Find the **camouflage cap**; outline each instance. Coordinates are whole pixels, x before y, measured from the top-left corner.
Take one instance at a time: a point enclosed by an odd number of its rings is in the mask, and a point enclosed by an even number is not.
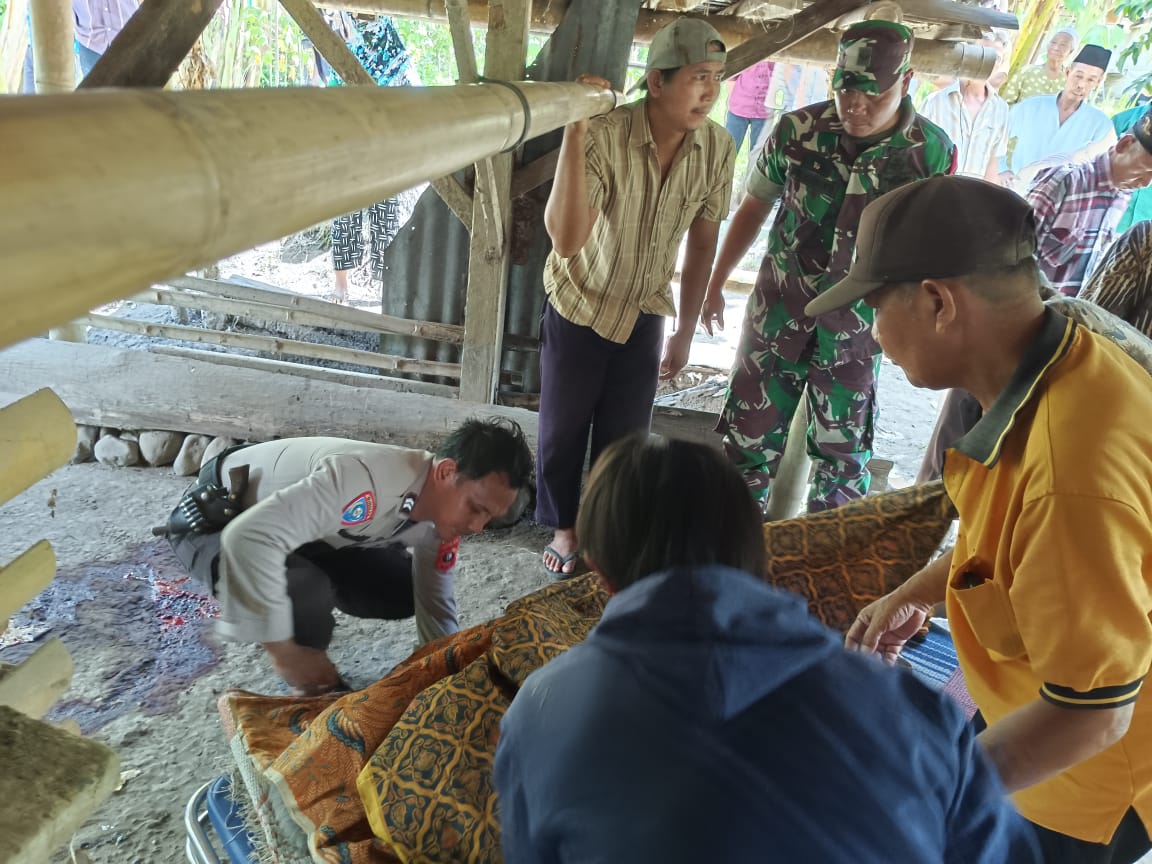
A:
[[[874,95],[884,92],[897,83],[902,74],[910,70],[913,35],[910,29],[899,23],[880,20],[868,20],[851,25],[841,36],[836,67],[832,83],[833,91],[855,90]]]

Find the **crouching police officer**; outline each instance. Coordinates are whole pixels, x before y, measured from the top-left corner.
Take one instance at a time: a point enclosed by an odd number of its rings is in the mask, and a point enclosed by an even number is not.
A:
[[[490,520],[508,511],[533,472],[531,453],[519,425],[505,420],[469,420],[453,432],[436,453],[322,436],[286,439],[234,448],[205,464],[195,485],[184,494],[165,528],[176,556],[189,571],[208,586],[221,605],[219,633],[230,640],[262,643],[280,676],[301,696],[346,688],[326,652],[334,630],[333,608],[361,618],[398,619],[415,616],[420,643],[458,631],[452,578],[460,536],[481,531]]]

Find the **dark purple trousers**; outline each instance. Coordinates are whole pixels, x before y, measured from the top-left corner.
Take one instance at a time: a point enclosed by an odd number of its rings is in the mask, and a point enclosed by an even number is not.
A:
[[[539,415],[536,521],[553,528],[569,529],[575,526],[585,459],[591,435],[591,465],[610,443],[633,432],[650,430],[654,396],[657,388],[663,338],[664,317],[641,313],[627,342],[622,345],[600,337],[592,328],[572,324],[546,302],[541,324],[541,393]]]

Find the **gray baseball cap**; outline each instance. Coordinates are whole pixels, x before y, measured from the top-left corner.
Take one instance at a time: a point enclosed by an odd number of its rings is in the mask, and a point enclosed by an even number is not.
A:
[[[667,25],[655,34],[649,47],[647,63],[643,77],[629,92],[639,89],[646,81],[648,72],[655,70],[668,70],[708,62],[725,63],[727,54],[727,49],[718,31],[710,24],[698,18],[683,17]],[[716,50],[712,43],[719,43],[720,49]]]

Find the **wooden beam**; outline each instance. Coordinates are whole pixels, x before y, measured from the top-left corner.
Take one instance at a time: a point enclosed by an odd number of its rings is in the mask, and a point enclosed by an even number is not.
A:
[[[766,58],[774,56],[782,50],[791,46],[840,17],[863,5],[868,0],[819,0],[787,19],[776,22],[766,34],[748,40],[728,52],[724,73],[726,78],[733,76]]]
[[[473,404],[438,396],[393,391],[148,352],[36,339],[0,351],[0,389],[32,389],[50,381],[79,423],[126,428],[148,428],[233,437],[242,440],[269,440],[275,437],[327,435],[414,447],[433,447],[468,417],[505,417],[519,422],[534,450],[538,425],[537,413],[520,408]],[[684,409],[656,407],[652,430],[659,434],[719,444],[719,436],[713,433],[717,415]]]
[[[418,337],[453,344],[463,344],[464,328],[458,325],[408,319],[350,308],[283,290],[275,290],[195,277],[180,277],[166,281],[170,285],[179,289],[246,302],[279,307],[283,310],[279,316],[271,320],[306,323],[294,315],[297,310],[313,319],[325,319],[328,326],[339,329],[342,325],[349,329]]]
[[[164,87],[205,29],[223,0],[144,0],[79,86],[84,89],[108,87]]]
[[[460,378],[460,364],[409,358],[366,351],[273,337],[217,331],[178,325],[161,325],[98,314],[90,314],[80,320],[92,327],[182,341],[219,345],[250,350],[351,364],[400,372]]]
[[[475,54],[467,0],[444,0],[452,45],[457,67],[457,82],[462,83],[476,83],[480,77]]]
[[[418,447],[434,445],[468,417],[506,416],[519,422],[535,441],[536,415],[532,412],[462,403],[457,399],[374,388],[165,355],[146,351],[114,349],[107,346],[32,339],[0,352],[0,391],[25,389],[31,381],[52,381],[78,423],[126,428],[149,428],[234,437],[243,440],[267,440],[283,436],[328,435]]]
[[[552,180],[558,163],[559,147],[537,158],[531,162],[515,169],[512,176],[511,191],[511,197],[515,198],[525,194]]]
[[[0,776],[0,799],[5,803],[0,809],[0,862],[43,862],[62,859],[53,855],[113,791],[119,776],[119,763],[115,753],[106,746],[28,717],[12,709],[0,706],[0,763],[5,767]]]
[[[56,394],[46,386],[0,409],[0,450],[3,454],[3,463],[0,467],[0,502],[7,501],[67,462],[71,457],[76,446],[76,433],[73,420],[66,406]],[[20,393],[23,388],[16,388],[15,392]],[[12,388],[5,387],[10,393]]]
[[[280,4],[288,13],[312,43],[320,54],[333,68],[346,85],[376,86],[376,81],[348,47],[344,40],[335,33],[311,0],[280,0]]]
[[[492,405],[499,386],[503,349],[511,219],[510,193],[513,158],[512,153],[499,153],[477,164],[465,310],[465,335],[461,358],[460,399],[471,402]],[[520,81],[524,76],[532,0],[490,0],[484,71],[486,79]],[[471,52],[470,30],[464,17],[467,8],[461,0],[449,0],[448,11],[455,19],[454,42],[459,42],[457,57]],[[467,43],[458,35],[462,29],[468,37]]]
[[[453,175],[448,175],[430,181],[430,185],[444,202],[462,223],[467,230],[471,232],[472,226],[473,197]]]
[[[179,357],[204,362],[257,370],[282,375],[289,375],[364,388],[374,388],[436,396],[452,399],[457,397],[457,386],[393,377],[380,374],[337,370],[305,364],[224,352],[164,345],[149,345],[147,351],[174,357]],[[0,569],[0,579],[3,573]]]

